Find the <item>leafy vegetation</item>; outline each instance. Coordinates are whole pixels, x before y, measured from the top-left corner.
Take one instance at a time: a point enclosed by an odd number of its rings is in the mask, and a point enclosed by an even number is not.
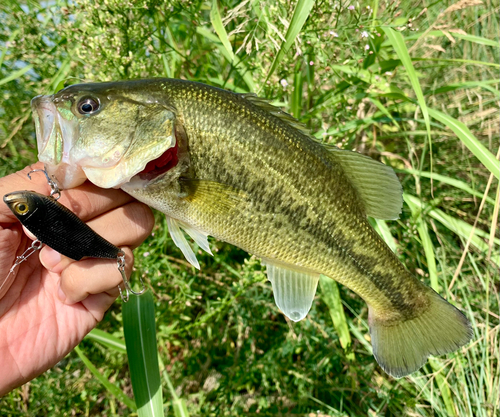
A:
[[[474,341],[454,354],[432,359],[421,371],[398,381],[384,374],[371,355],[365,303],[347,289],[322,284],[308,318],[296,324],[287,322],[277,309],[259,261],[227,243],[212,241],[214,258],[199,251],[200,273],[189,266],[168,236],[165,219],[159,214],[153,235],[136,252],[135,280],[141,275],[153,291],[156,301],[157,334],[166,415],[246,415],[411,416],[494,416],[499,414],[500,369],[499,262],[500,235],[498,231],[499,195],[499,1],[462,0],[415,3],[406,0],[363,3],[327,1],[222,0],[218,1],[86,0],[38,2],[6,0],[0,6],[0,96],[0,176],[13,172],[36,160],[37,151],[29,104],[33,95],[50,94],[71,83],[160,76],[194,80],[240,92],[252,91],[268,98],[303,122],[321,140],[348,149],[358,150],[395,168],[403,184],[406,203],[400,221],[372,223],[408,268],[465,312],[474,326]],[[132,391],[123,341],[122,304],[118,300],[98,328],[75,351],[51,370],[0,400],[0,415],[135,415],[128,399]]]

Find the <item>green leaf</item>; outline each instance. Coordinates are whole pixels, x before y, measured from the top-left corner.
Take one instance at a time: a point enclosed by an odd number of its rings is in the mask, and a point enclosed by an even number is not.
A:
[[[500,42],[489,39],[472,35],[467,34],[463,34],[455,32],[446,32],[454,38],[456,38],[468,41],[479,44],[481,44],[498,48],[500,47]],[[442,37],[446,36],[445,33],[439,30],[434,30],[434,31],[418,33],[419,34],[413,34],[404,38],[407,40],[414,40],[419,38],[425,35],[425,37]]]
[[[19,33],[21,29],[17,29],[12,32],[7,41],[8,42],[4,42],[4,45],[1,51],[0,60],[0,68],[3,64],[3,62],[7,52],[8,48],[8,46],[12,44],[12,43]]]
[[[500,163],[490,151],[483,145],[479,141],[471,132],[465,124],[442,112],[434,109],[429,109],[429,113],[432,117],[450,128],[458,137],[462,142],[485,166],[497,179],[500,179]]]
[[[8,76],[0,80],[0,85],[2,85],[14,80],[20,77],[33,68],[32,65],[27,65],[21,69],[13,72]]]
[[[430,208],[418,198],[412,195],[404,193],[403,196],[404,200],[408,205],[413,204],[420,210],[426,210],[426,214],[430,217],[438,221],[450,230],[464,239],[468,240],[473,227],[469,224],[461,220],[449,215],[438,209],[434,208]],[[482,239],[488,239],[490,235],[477,227],[472,235],[471,244],[484,254],[487,254],[489,248],[487,243]],[[496,253],[491,260],[500,266],[500,254]],[[500,245],[500,239],[494,237],[494,245]]]
[[[234,61],[232,60],[230,55],[226,48],[220,43],[218,38],[212,33],[208,29],[201,27],[196,28],[197,33],[203,36],[214,43],[227,60],[232,63],[233,66],[243,79],[249,88],[249,91],[254,92],[256,88],[253,79],[252,74],[241,59],[237,56],[234,56]]]
[[[101,384],[106,388],[108,392],[114,396],[132,410],[136,411],[137,409],[135,402],[131,399],[118,387],[110,382],[90,361],[84,354],[77,345],[74,350],[80,358],[90,371]]]
[[[339,337],[340,343],[346,353],[346,358],[351,361],[355,359],[354,351],[352,351],[350,334],[343,307],[337,282],[323,275],[320,275],[321,296],[326,305],[328,306],[331,318],[335,329]]]
[[[121,353],[126,353],[126,346],[124,341],[104,331],[98,329],[94,329],[84,337],[86,339],[98,342],[105,346],[117,351]]]
[[[314,0],[298,0],[294,11],[293,16],[287,31],[285,38],[266,78],[266,83],[272,74],[292,45],[302,28],[307,19],[314,4]]]
[[[444,63],[442,64],[453,63],[468,64],[472,65],[485,66],[489,66],[493,67],[500,68],[500,64],[498,64],[495,62],[485,61],[481,61],[465,59],[454,59],[434,58],[413,58],[413,61],[423,61],[421,62],[430,61],[438,61]]]
[[[500,83],[500,79],[494,79],[486,81],[464,81],[459,83],[455,83],[446,85],[433,89],[430,89],[424,93],[434,95],[444,93],[461,89],[478,88],[482,88],[492,93],[499,97],[500,93],[498,90],[491,86],[491,84],[496,85]]]
[[[383,26],[382,28],[391,43],[403,65],[405,68],[416,96],[424,118],[428,134],[429,143],[431,146],[430,122],[428,109],[425,100],[416,71],[415,70],[403,37],[400,33],[387,26]]]
[[[421,171],[413,169],[395,169],[396,172],[402,172],[426,178],[431,178],[435,181],[438,181],[452,186],[462,190],[470,194],[482,199],[484,196],[484,194],[480,192],[475,190],[466,183],[462,181],[457,179],[426,171]],[[486,197],[486,202],[492,205],[495,205],[495,201],[490,197]]]
[[[436,292],[440,292],[440,286],[438,282],[437,269],[434,253],[434,249],[425,220],[422,216],[421,206],[417,205],[414,201],[410,200],[405,200],[412,213],[412,216],[416,223],[418,232],[423,246],[430,278],[431,286]]]
[[[370,96],[370,101],[386,116],[399,128],[397,129],[401,129],[400,125],[398,123],[393,117],[391,114],[378,99],[371,97]]]
[[[163,416],[163,403],[156,338],[154,307],[152,292],[148,291],[139,296],[131,294],[128,302],[123,304],[123,324],[133,390],[138,410],[139,417]]]
[[[222,22],[218,4],[218,0],[213,0],[210,15],[210,19],[213,26],[216,32],[217,33],[222,44],[226,50],[229,57],[230,62],[234,61],[235,56],[234,55],[230,41],[229,41],[227,33]]]
[[[178,397],[168,374],[166,370],[163,370],[163,376],[172,397],[172,403],[174,411],[176,417],[189,417],[189,413],[187,409],[187,405],[183,399]]]

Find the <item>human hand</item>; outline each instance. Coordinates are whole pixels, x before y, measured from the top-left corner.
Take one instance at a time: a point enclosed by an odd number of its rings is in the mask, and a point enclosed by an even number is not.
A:
[[[33,242],[24,232],[22,226],[6,205],[0,202],[0,367],[0,396],[41,374],[65,357],[101,319],[119,294],[117,286],[123,282],[115,261],[107,259],[86,259],[74,261],[59,254],[46,246],[22,263],[9,276],[9,271],[16,260]],[[58,201],[70,209],[98,233],[125,252],[126,260],[126,275],[130,276],[133,263],[132,249],[138,246],[151,232],[154,222],[151,210],[122,191],[113,189],[103,190],[87,182],[77,188],[63,191]],[[0,179],[0,197],[10,192],[29,189],[49,196],[50,190],[44,175],[33,173],[31,182],[26,174],[33,169],[44,167],[39,163],[18,172]]]

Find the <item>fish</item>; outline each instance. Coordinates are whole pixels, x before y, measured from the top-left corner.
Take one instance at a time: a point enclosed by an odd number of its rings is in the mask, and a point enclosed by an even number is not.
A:
[[[306,128],[290,115],[252,93],[240,94],[196,82],[159,78],[71,85],[53,95],[39,96],[32,100],[39,156],[49,173],[56,176],[63,187],[72,188],[87,180],[102,188],[120,188],[138,200],[164,213],[173,240],[193,265],[199,269],[199,263],[183,232],[187,233],[201,248],[210,253],[207,236],[230,243],[260,258],[265,266],[277,306],[291,321],[299,321],[309,313],[321,273],[355,292],[367,303],[371,342],[375,359],[385,372],[399,379],[421,368],[429,355],[442,355],[457,350],[472,338],[470,322],[459,310],[409,272],[371,226],[367,217],[388,220],[397,219],[402,209],[402,187],[392,168],[360,153],[326,145],[314,139]]]
[[[60,253],[74,260],[78,261],[85,257],[113,259],[122,253],[121,249],[109,242],[97,233],[85,223],[75,214],[55,199],[33,191],[24,190],[9,193],[3,196],[3,200],[22,225],[40,241]]]

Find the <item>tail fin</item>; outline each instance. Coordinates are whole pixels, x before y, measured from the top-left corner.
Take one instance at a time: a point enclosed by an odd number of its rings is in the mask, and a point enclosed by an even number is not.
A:
[[[399,322],[384,323],[383,319],[377,317],[376,312],[370,308],[369,313],[370,330],[374,356],[377,361],[384,371],[396,378],[400,378],[416,371],[424,365],[429,355],[440,355],[454,351],[467,343],[472,338],[472,331],[468,319],[457,309],[429,288],[430,305],[426,311],[416,318]]]

